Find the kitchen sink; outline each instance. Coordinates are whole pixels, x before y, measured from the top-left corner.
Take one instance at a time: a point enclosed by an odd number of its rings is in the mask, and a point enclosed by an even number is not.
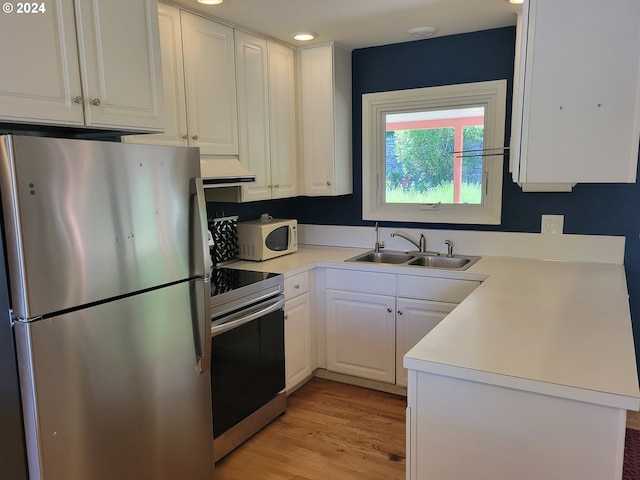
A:
[[[353,261],[375,263],[379,263],[400,264],[405,263],[415,258],[415,256],[407,254],[403,252],[378,252],[372,251],[348,260],[346,261]]]
[[[452,257],[442,256],[435,256],[427,255],[425,256],[419,256],[410,261],[408,265],[414,266],[418,266],[438,268],[460,269],[472,261],[470,257],[462,257],[456,256]]]
[[[465,270],[478,261],[481,257],[474,256],[456,255],[450,257],[436,253],[407,252],[401,251],[370,251],[348,259],[345,262],[355,262],[400,265],[413,267],[432,268],[455,270]]]

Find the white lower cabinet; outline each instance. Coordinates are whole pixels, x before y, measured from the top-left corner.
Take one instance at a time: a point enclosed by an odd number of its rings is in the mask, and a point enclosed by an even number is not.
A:
[[[302,273],[285,278],[285,356],[286,390],[290,391],[306,380],[313,372],[312,354],[311,301],[309,290],[309,272]]]
[[[403,356],[414,346],[458,305],[454,303],[439,302],[406,298],[397,298],[396,305],[396,384],[403,387],[407,387],[407,369],[403,367]]]
[[[444,278],[432,276],[396,274],[328,268],[326,272],[326,289],[325,294],[327,371],[335,372],[407,387],[407,371],[403,366],[403,356],[428,333],[479,285],[480,281]]]
[[[290,390],[306,379],[312,373],[311,352],[311,318],[310,297],[308,292],[285,302],[285,348],[286,370],[286,389]]]
[[[395,383],[395,298],[391,296],[333,290],[327,289],[326,293],[327,323],[327,370],[390,383]]]

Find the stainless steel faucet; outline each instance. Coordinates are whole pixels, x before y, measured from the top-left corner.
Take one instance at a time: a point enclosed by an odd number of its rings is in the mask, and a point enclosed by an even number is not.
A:
[[[424,234],[420,234],[419,240],[415,240],[414,238],[409,235],[402,232],[394,232],[389,235],[392,237],[398,236],[408,241],[413,244],[417,248],[419,252],[426,252],[426,239]]]
[[[443,242],[447,245],[448,249],[447,256],[448,257],[450,258],[453,257],[453,242],[450,240],[445,240],[445,242]]]
[[[384,241],[381,242],[379,238],[379,226],[377,221],[375,224],[376,242],[375,240],[374,250],[375,252],[379,252],[383,247],[384,249]]]

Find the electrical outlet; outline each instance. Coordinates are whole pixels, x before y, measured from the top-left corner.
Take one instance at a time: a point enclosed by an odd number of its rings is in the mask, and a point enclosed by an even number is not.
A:
[[[541,228],[541,234],[563,234],[563,227],[564,215],[542,215]]]

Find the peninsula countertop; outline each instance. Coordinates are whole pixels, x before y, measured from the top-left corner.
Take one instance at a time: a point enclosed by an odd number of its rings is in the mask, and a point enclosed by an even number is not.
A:
[[[232,267],[290,274],[320,266],[452,278],[480,279],[484,282],[412,349],[405,356],[403,365],[407,368],[612,406],[636,410],[640,409],[640,394],[624,266],[611,264],[539,260],[485,256],[470,268],[463,272],[398,266],[343,263],[348,258],[368,250],[360,248],[301,246],[299,252],[264,262],[236,262]]]

